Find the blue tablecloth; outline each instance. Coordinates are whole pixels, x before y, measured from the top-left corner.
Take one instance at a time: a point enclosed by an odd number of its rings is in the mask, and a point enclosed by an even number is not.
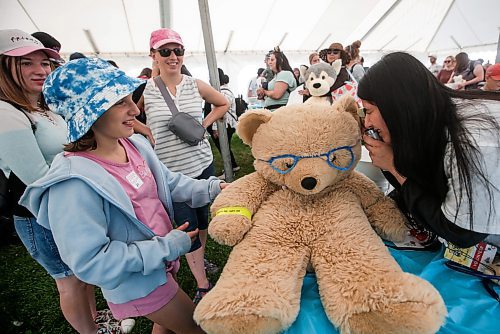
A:
[[[434,251],[402,251],[390,249],[392,254],[404,271],[412,273],[432,283],[439,291],[443,298],[447,307],[448,315],[445,324],[438,333],[443,334],[500,334],[500,304],[487,293],[480,280],[472,276],[453,271],[444,265],[446,261],[443,257],[444,250]],[[323,309],[319,296],[315,274],[307,274],[302,287],[301,308],[297,319],[294,323],[285,333],[290,334],[301,334],[306,333],[311,334],[338,333],[334,326],[330,323]],[[495,289],[500,295],[500,287],[495,285]]]

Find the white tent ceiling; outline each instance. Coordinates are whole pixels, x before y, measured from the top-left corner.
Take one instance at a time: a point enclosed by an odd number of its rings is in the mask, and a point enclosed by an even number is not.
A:
[[[432,52],[477,46],[485,48],[496,48],[500,23],[500,0],[362,0],[317,0],[306,2],[302,0],[209,0],[210,12],[216,51],[243,52],[268,50],[280,43],[283,50],[309,51],[325,47],[335,40],[347,44],[357,39],[363,39],[362,49],[368,51],[406,50],[412,52]],[[0,29],[17,28],[30,32],[40,30],[49,32],[61,41],[65,52],[75,51],[94,52],[84,30],[90,32],[100,53],[124,53],[147,52],[149,33],[160,26],[159,0],[0,0]],[[188,49],[193,52],[203,52],[204,48],[197,0],[170,0],[171,26],[182,34]]]
[[[229,73],[241,70],[241,61],[253,55],[249,74],[262,65],[262,58],[265,52],[278,45],[287,53],[292,63],[295,55],[297,60],[294,66],[305,63],[309,52],[327,47],[331,42],[340,42],[346,45],[358,39],[362,40],[362,55],[377,54],[397,50],[403,50],[422,56],[430,52],[443,55],[456,53],[462,50],[488,50],[493,53],[497,47],[500,23],[500,0],[315,0],[311,1],[295,0],[208,0],[215,46],[218,62],[230,68]],[[149,49],[148,41],[150,32],[160,27],[160,9],[159,0],[0,0],[0,29],[18,28],[27,32],[47,31],[63,44],[62,53],[66,55],[74,51],[92,54],[98,51],[101,56],[116,59],[120,56],[146,56]],[[169,14],[172,28],[179,32],[184,40],[188,59],[196,60],[192,67],[203,67],[204,44],[198,2],[194,0],[161,0],[170,4]],[[134,66],[141,68],[149,64],[143,62]]]

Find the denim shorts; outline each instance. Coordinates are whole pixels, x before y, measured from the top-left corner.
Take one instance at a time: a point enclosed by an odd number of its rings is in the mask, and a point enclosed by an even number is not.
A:
[[[197,228],[200,230],[206,230],[208,227],[208,221],[209,205],[197,208],[192,208],[183,202],[173,202],[174,214],[174,220],[177,226],[184,224],[185,222],[189,222],[189,226],[186,231],[191,231]],[[215,174],[213,161],[196,179],[207,179]],[[199,249],[201,247],[201,243],[198,236],[195,241],[193,241],[191,248],[189,252]]]
[[[59,279],[74,275],[73,273],[67,265],[62,260],[59,253],[52,235],[51,231],[43,227],[37,223],[35,218],[29,217],[31,218],[14,216],[14,223],[17,234],[32,257],[55,279]]]

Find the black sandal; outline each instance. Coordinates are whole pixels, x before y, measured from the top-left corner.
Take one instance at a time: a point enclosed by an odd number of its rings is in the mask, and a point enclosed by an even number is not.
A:
[[[195,296],[193,299],[193,303],[196,304],[205,296],[205,294],[209,292],[213,287],[212,283],[209,282],[209,287],[207,288],[197,288],[196,291]]]

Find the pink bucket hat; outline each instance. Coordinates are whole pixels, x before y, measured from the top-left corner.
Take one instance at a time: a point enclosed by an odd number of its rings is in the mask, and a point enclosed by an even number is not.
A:
[[[180,46],[184,46],[181,38],[179,34],[173,30],[172,30],[168,28],[163,28],[154,31],[151,33],[150,42],[150,48],[153,49],[158,49],[159,47],[168,43],[176,43],[182,45]]]
[[[0,30],[0,53],[9,56],[22,56],[26,55],[35,51],[43,51],[49,57],[57,60],[61,58],[59,54],[54,49],[45,48],[43,44],[37,39],[29,34],[17,29],[9,29],[5,30]]]

